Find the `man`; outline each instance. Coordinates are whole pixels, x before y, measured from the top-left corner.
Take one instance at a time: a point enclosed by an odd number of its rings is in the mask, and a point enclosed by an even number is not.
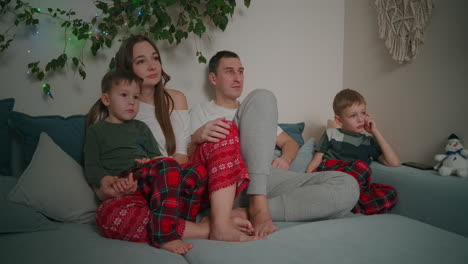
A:
[[[241,104],[237,101],[243,91],[244,69],[237,54],[229,51],[220,51],[211,58],[209,64],[209,80],[215,89],[215,99],[209,102],[198,105],[191,109],[192,147],[205,142],[216,142],[220,138],[224,138],[228,131],[223,119],[234,120],[239,128],[242,155],[246,164],[251,181],[247,190],[248,204],[247,215],[254,228],[254,235],[264,237],[278,230],[272,221],[303,221],[337,217],[350,211],[357,201],[359,193],[358,186],[355,180],[347,174],[339,172],[314,173],[310,174],[287,171],[299,148],[296,142],[277,126],[278,114],[275,95],[266,90],[256,90],[249,94]],[[275,144],[282,149],[282,154],[279,158],[272,160]]]

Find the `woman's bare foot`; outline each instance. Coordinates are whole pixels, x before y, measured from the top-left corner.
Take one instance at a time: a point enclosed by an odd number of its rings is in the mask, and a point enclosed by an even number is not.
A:
[[[184,254],[188,252],[189,250],[193,248],[193,245],[190,243],[185,242],[181,240],[175,240],[168,242],[161,245],[161,248],[174,253],[180,254]]]
[[[188,221],[185,222],[185,229],[182,238],[202,238],[207,239],[209,235],[210,231],[210,220],[208,216],[202,218],[202,220],[198,223],[196,223]]]

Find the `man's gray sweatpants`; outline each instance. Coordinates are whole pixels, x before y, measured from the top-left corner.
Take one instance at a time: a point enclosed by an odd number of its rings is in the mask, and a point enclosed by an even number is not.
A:
[[[349,212],[357,202],[359,195],[359,189],[356,180],[351,176],[342,172],[332,171],[312,173],[300,173],[272,168],[271,164],[277,135],[277,126],[278,114],[276,98],[273,93],[267,90],[258,89],[252,92],[244,99],[237,112],[234,121],[238,125],[240,133],[241,152],[247,167],[251,181],[247,189],[247,195],[268,195],[270,213],[274,221],[305,221],[339,217]],[[240,197],[241,205],[246,206],[247,197]]]

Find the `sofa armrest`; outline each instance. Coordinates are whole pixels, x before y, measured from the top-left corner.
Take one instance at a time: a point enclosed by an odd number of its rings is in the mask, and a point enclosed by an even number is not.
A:
[[[392,213],[401,215],[421,221],[468,237],[468,226],[467,222],[468,210],[468,179],[460,178],[452,176],[446,177],[439,176],[435,170],[421,170],[404,166],[393,168],[387,167],[375,161],[371,166],[373,173],[373,182],[385,184],[395,187],[398,193],[399,201],[392,211]]]

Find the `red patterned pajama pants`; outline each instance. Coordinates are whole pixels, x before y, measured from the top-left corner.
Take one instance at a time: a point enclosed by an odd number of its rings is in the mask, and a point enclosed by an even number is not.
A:
[[[98,209],[96,216],[97,227],[104,237],[135,242],[145,242],[157,247],[161,244],[183,237],[186,221],[194,222],[199,211],[208,205],[208,195],[213,192],[237,183],[236,195],[249,184],[249,180],[246,168],[241,156],[237,126],[233,122],[228,122],[231,126],[229,136],[217,143],[204,143],[198,147],[192,159],[190,164],[179,165],[176,161],[170,158],[162,158],[153,160],[143,165],[136,166],[121,174],[121,177],[127,177],[129,173],[134,173],[134,177],[138,182],[138,189],[135,194],[118,198],[110,199],[103,202]]]
[[[398,198],[395,188],[391,186],[383,184],[371,183],[372,177],[372,172],[367,163],[360,161],[346,161],[334,159],[325,159],[315,171],[342,171],[354,177],[358,182],[360,189],[360,194],[358,202],[352,210],[355,213],[359,213],[368,215],[375,214],[382,214],[390,211],[397,202]]]

